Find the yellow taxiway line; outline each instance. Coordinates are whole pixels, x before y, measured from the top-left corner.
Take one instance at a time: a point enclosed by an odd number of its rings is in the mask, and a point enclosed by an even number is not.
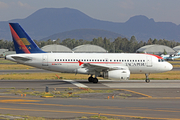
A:
[[[41,112],[45,112],[60,113],[68,113],[83,114],[98,115],[99,115],[99,113],[88,112],[84,112],[72,111],[65,111],[51,110],[44,110],[30,109],[26,109],[12,108],[0,108],[2,110],[12,110],[10,111],[14,110],[18,111],[16,110],[21,111],[28,111]],[[147,119],[151,119],[166,120],[180,120],[179,118],[163,118],[149,117],[138,116],[124,115],[114,114],[100,113],[101,116],[102,115],[106,116],[121,117],[136,118]]]
[[[7,100],[0,100],[1,103],[15,103],[28,102],[40,102],[42,100],[32,100],[18,99],[9,99]]]
[[[127,107],[123,108],[116,107],[104,106],[93,106],[79,105],[69,105],[55,104],[48,104],[34,103],[18,103],[21,104],[28,104],[37,105],[48,106],[52,106],[67,107],[75,107],[90,108],[96,108],[111,109],[120,109],[118,110],[122,109],[135,110],[150,111],[154,111],[169,112],[174,112],[175,113],[180,112],[180,108],[179,110],[167,110],[155,109],[141,108],[133,108],[135,107],[131,108]]]
[[[169,113],[172,112],[176,113],[178,112],[179,114],[180,110],[180,109],[176,110],[160,109],[162,108],[157,109],[141,108],[132,107],[130,108],[127,107],[123,108],[107,106],[94,106],[78,105],[70,105],[54,104],[48,104],[36,103],[34,102],[39,102],[43,100],[35,100],[19,99],[7,99],[5,100],[0,100],[1,103],[6,103],[21,104],[37,105],[38,107],[38,105],[45,106],[53,106],[70,107],[77,107],[90,108],[94,108],[111,109],[117,109],[121,110],[119,109],[133,110],[148,111],[152,111]],[[97,115],[97,113],[90,112],[86,112],[70,111],[64,111],[48,110],[42,110],[26,109],[9,108],[2,108],[0,107],[1,110],[12,110],[33,111],[55,112],[73,113],[84,114],[90,114]],[[155,119],[166,119],[164,120],[168,119],[175,120],[180,120],[180,119],[176,118],[163,118],[147,117],[137,116],[125,115],[111,114],[101,113],[101,115],[123,117],[138,118]]]
[[[126,89],[119,89],[122,90],[126,91],[137,94],[150,98],[152,98],[152,96],[149,96],[149,95],[138,92]]]
[[[48,104],[34,103],[35,102],[39,102],[43,100],[32,100],[16,99],[11,99],[9,100],[0,100],[1,103],[8,103],[23,104],[35,105],[46,106],[57,106],[61,107],[59,106],[64,107],[74,107],[89,108],[96,108],[111,109],[120,109],[118,110],[122,109],[137,110],[150,111],[154,111],[169,112],[173,112],[177,113],[175,112],[180,112],[180,110],[165,110],[157,109],[159,110],[154,109],[142,108],[127,108],[129,107],[121,108],[117,107],[103,106],[94,106],[78,105],[70,105],[54,104]]]

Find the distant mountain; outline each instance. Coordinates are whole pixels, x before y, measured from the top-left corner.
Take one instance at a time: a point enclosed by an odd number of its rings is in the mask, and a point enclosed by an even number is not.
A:
[[[41,41],[47,41],[48,39],[55,40],[59,38],[59,39],[63,40],[67,38],[75,39],[78,40],[76,39],[90,40],[88,41],[93,40],[93,38],[97,38],[100,37],[104,38],[104,37],[108,38],[112,38],[113,39],[119,37],[126,37],[120,34],[104,30],[92,29],[75,29],[77,30],[73,30],[59,33],[49,36],[40,40]]]
[[[153,20],[141,15],[132,17],[127,21],[125,23],[121,23],[105,21],[94,19],[88,16],[80,11],[75,9],[65,8],[44,8],[37,11],[26,18],[24,19],[16,19],[8,21],[4,21],[0,22],[0,39],[4,39],[11,40],[11,37],[9,28],[8,23],[11,22],[17,22],[21,24],[22,26],[30,36],[34,39],[38,40],[47,37],[56,33],[61,33],[66,31],[70,31],[78,29],[97,29],[109,31],[117,33],[125,36],[129,38],[133,35],[139,40],[147,41],[150,38],[164,39],[171,40],[180,41],[180,26],[170,22],[156,22]]]

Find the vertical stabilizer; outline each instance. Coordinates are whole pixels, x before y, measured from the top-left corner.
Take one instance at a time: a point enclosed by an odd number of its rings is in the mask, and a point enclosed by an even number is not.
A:
[[[35,43],[28,35],[18,23],[9,23],[10,28],[14,44],[15,48],[17,54],[21,54],[23,53],[27,54],[34,53],[46,53],[40,49]]]

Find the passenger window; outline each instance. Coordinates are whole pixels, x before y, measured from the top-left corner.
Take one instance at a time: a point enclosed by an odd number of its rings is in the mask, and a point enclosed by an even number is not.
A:
[[[56,60],[59,61],[59,59]]]
[[[56,59],[55,60],[56,62]]]
[[[129,60],[126,61],[129,62]]]

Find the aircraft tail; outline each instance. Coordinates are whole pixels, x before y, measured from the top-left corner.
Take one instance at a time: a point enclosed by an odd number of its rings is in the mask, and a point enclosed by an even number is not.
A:
[[[36,44],[28,35],[21,26],[17,23],[9,23],[10,28],[14,44],[16,52],[16,54],[20,54],[25,53],[25,54],[36,53],[46,53],[40,49]]]

